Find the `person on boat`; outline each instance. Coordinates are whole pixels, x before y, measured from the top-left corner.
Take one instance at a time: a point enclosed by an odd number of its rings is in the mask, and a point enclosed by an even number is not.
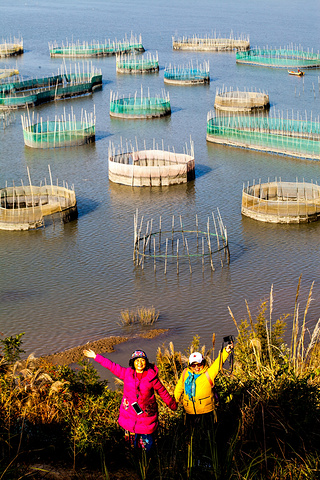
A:
[[[233,342],[224,348],[219,354],[217,358],[209,368],[208,365],[200,352],[193,352],[189,357],[188,367],[182,372],[174,391],[174,395],[177,402],[183,394],[183,405],[186,416],[186,423],[189,433],[192,433],[196,427],[202,428],[209,425],[214,422],[213,414],[215,407],[215,402],[214,381],[220,370],[223,364],[227,359],[233,348]]]
[[[82,351],[87,358],[92,358],[115,375],[124,381],[123,388],[123,396],[121,402],[118,421],[119,425],[125,430],[125,438],[128,442],[130,446],[143,449],[149,454],[154,444],[155,435],[158,425],[158,407],[155,396],[155,390],[169,408],[174,411],[178,408],[175,400],[169,393],[160,381],[158,377],[158,368],[149,362],[146,353],[142,350],[135,350],[132,354],[129,361],[129,368],[123,367],[96,353],[92,349]]]

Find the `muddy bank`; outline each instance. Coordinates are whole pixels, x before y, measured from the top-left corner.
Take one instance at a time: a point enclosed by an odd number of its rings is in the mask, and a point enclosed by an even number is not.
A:
[[[113,346],[136,338],[151,339],[168,332],[168,329],[155,329],[144,333],[131,336],[114,336],[108,337],[91,342],[60,352],[54,354],[43,356],[40,358],[54,364],[65,365],[69,365],[73,363],[77,363],[84,358],[83,354],[83,350],[89,348],[94,350],[96,354],[110,353],[115,351]]]

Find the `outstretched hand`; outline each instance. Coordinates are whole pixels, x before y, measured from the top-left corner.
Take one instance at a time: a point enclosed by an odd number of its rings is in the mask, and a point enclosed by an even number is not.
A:
[[[229,354],[230,354],[234,347],[233,341],[230,345],[229,343],[225,348],[226,352]]]
[[[91,349],[87,349],[89,350],[83,350],[84,357],[85,355],[86,357],[95,359],[96,355],[96,353]]]

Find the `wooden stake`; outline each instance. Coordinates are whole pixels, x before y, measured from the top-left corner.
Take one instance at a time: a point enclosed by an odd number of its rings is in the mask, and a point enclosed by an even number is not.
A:
[[[186,238],[185,241],[188,257],[189,263],[190,274],[192,274],[191,262],[189,252],[187,240]]]
[[[179,252],[178,254],[179,250],[179,237],[177,240],[177,276],[179,273]]]
[[[172,245],[173,247],[174,232],[174,214],[172,217]]]
[[[183,228],[181,214],[180,216],[180,221],[181,231],[183,243],[183,246],[185,246],[185,242],[184,237]]]

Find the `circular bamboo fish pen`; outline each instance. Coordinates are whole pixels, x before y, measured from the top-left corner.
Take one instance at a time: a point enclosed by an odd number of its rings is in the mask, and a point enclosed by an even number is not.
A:
[[[267,47],[251,49],[247,51],[240,51],[236,53],[236,62],[238,63],[256,66],[260,66],[278,68],[320,68],[320,53],[313,53],[313,49],[305,51],[300,47],[295,47],[292,45],[290,46],[277,48]]]
[[[163,91],[161,95],[150,97],[149,90],[148,91],[148,95],[144,95],[142,87],[140,96],[137,91],[133,97],[129,96],[130,97],[121,96],[117,93],[110,91],[110,116],[119,118],[130,119],[149,119],[163,117],[171,114],[171,107],[169,93]]]
[[[14,231],[29,230],[44,227],[46,223],[46,218],[50,217],[52,219],[58,216],[59,220],[65,223],[77,218],[78,214],[77,205],[74,187],[70,189],[67,184],[60,186],[58,184],[54,185],[52,181],[50,166],[49,170],[51,182],[48,184],[38,186],[32,185],[29,170],[28,168],[29,185],[13,186],[0,189],[0,230],[9,230]]]
[[[174,50],[201,51],[234,51],[232,50],[240,51],[244,51],[250,49],[250,43],[248,35],[241,35],[237,37],[234,36],[233,32],[231,32],[229,37],[221,37],[220,35],[216,36],[216,31],[212,37],[208,36],[202,37],[195,35],[191,37],[172,37],[172,45]]]
[[[320,160],[320,126],[319,117],[313,118],[311,113],[310,120],[304,118],[298,113],[297,118],[289,117],[289,112],[286,116],[281,112],[274,111],[272,115],[268,116],[262,114],[262,112],[253,115],[237,114],[220,115],[211,110],[207,117],[207,141],[235,147],[246,148],[276,154],[281,154],[299,158],[314,160]]]
[[[136,187],[152,187],[167,186],[186,183],[195,179],[195,169],[194,148],[192,140],[189,151],[186,145],[186,153],[177,153],[156,148],[155,141],[153,148],[149,149],[144,148],[143,150],[135,149],[132,145],[125,150],[122,145],[118,149],[117,154],[114,145],[110,144],[109,151],[109,180],[116,183]]]
[[[20,80],[13,82],[0,84],[0,109],[17,108],[23,108],[61,99],[93,93],[96,88],[102,86],[102,72],[91,65],[87,64],[86,69],[83,63],[82,70],[80,65],[74,64],[73,69],[71,65],[68,73],[66,66],[62,64],[61,72],[54,76],[24,80]]]
[[[271,182],[248,185],[243,187],[242,196],[242,205],[241,210],[242,214],[259,221],[273,223],[304,223],[316,221],[320,218],[320,186],[313,183],[297,182],[284,182],[280,180]]]
[[[116,72],[124,74],[135,74],[154,73],[159,71],[158,52],[155,56],[148,53],[144,56],[138,56],[134,54],[121,54],[116,54]]]
[[[171,64],[165,68],[164,75],[164,83],[168,84],[179,85],[188,85],[186,86],[209,84],[210,82],[209,62],[204,61],[203,65],[197,65],[195,68],[190,62],[188,65],[176,66]]]
[[[269,98],[268,94],[263,92],[231,90],[229,91],[221,90],[217,90],[214,106],[216,110],[227,111],[250,112],[257,109],[266,109],[270,107]]]
[[[86,111],[81,110],[81,118],[78,122],[71,108],[71,113],[67,115],[65,111],[61,118],[56,116],[54,121],[44,120],[38,116],[34,117],[34,111],[32,118],[28,115],[21,116],[21,120],[25,145],[32,148],[43,148],[41,149],[63,147],[80,146],[95,141],[95,113],[87,114]]]
[[[13,40],[9,39],[10,40],[2,40],[2,43],[0,43],[0,58],[3,57],[8,57],[23,54],[24,50],[23,45],[23,39],[21,38],[14,38]]]
[[[67,42],[60,45],[56,42],[49,44],[50,57],[69,57],[73,58],[86,57],[111,56],[120,53],[128,53],[133,51],[138,52],[144,52],[145,50],[142,44],[141,36],[138,38],[132,35],[130,39],[126,38],[121,41],[110,41],[110,39],[100,43],[95,41],[89,42],[81,42],[79,41],[71,43]]]
[[[177,216],[173,215],[169,222],[163,222],[162,216],[159,217],[159,223],[154,222],[153,218],[146,222],[146,226],[143,225],[144,217],[139,218],[138,209],[134,217],[134,233],[133,262],[136,267],[148,268],[148,264],[152,266],[155,274],[158,268],[166,274],[169,267],[176,269],[177,275],[187,264],[191,275],[196,263],[202,263],[202,271],[205,272],[205,267],[206,259],[210,261],[211,271],[215,271],[219,263],[223,268],[225,261],[229,266],[230,260],[230,254],[227,231],[222,219],[219,209],[217,207],[217,216],[212,212],[212,222],[210,226],[210,216],[203,228],[199,227],[198,215],[196,215],[195,221],[195,225],[187,228],[184,224],[181,215]]]

